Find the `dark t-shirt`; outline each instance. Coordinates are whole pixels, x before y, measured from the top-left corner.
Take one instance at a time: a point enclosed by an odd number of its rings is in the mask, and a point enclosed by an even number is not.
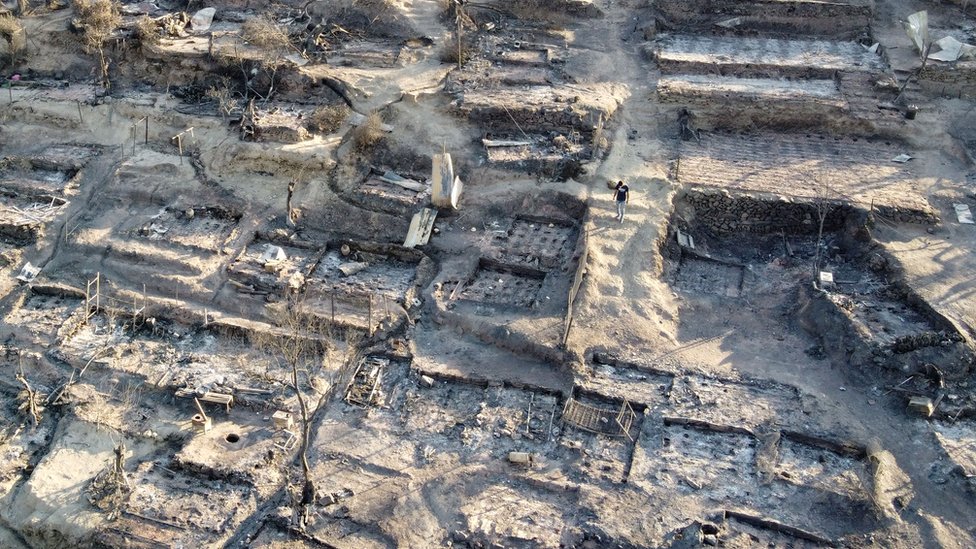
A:
[[[622,185],[616,189],[616,202],[623,202],[627,201],[627,196],[629,192],[629,187],[626,185]]]

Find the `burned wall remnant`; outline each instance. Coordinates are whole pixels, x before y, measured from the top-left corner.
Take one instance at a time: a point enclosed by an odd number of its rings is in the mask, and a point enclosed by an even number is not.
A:
[[[575,86],[571,88],[537,87],[512,90],[504,95],[488,90],[466,90],[456,102],[458,111],[473,121],[494,130],[503,129],[518,131],[518,127],[530,127],[535,132],[545,132],[558,131],[566,133],[573,130],[590,133],[615,113],[618,105],[611,88],[606,86],[584,88]]]
[[[689,215],[693,216],[693,222],[707,227],[719,234],[787,232],[793,234],[813,234],[818,231],[820,214],[817,208],[824,208],[824,229],[830,231],[838,229],[855,210],[850,205],[837,201],[820,203],[810,200],[796,200],[774,197],[762,197],[752,194],[732,193],[722,190],[693,188],[682,192],[675,202],[690,205]]]
[[[801,0],[788,1],[756,0],[741,2],[733,0],[697,0],[690,2],[668,0],[655,4],[669,23],[702,28],[716,27],[733,32],[813,35],[844,39],[853,39],[870,26],[872,14],[872,3],[862,0],[826,3]]]
[[[778,218],[776,222],[802,222],[806,219],[808,205],[830,204],[831,218],[854,208],[880,216],[892,221],[928,225],[938,222],[938,215],[927,199],[913,187],[916,177],[914,166],[892,161],[905,149],[897,141],[867,141],[855,138],[822,135],[745,133],[710,133],[699,142],[691,141],[682,142],[676,171],[678,180],[686,186],[688,198],[706,207],[714,203],[715,214],[727,224],[735,222],[728,215],[745,214],[751,218]],[[743,199],[741,204],[712,190],[725,191]],[[782,203],[782,207],[770,212],[762,201]]]

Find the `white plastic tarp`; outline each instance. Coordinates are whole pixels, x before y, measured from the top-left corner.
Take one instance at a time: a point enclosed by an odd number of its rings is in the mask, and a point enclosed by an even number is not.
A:
[[[347,118],[348,123],[354,126],[359,126],[366,123],[368,117],[360,113],[353,111]],[[380,124],[380,129],[385,132],[389,133],[393,131],[394,127],[388,124],[382,123],[384,124]]]
[[[211,26],[215,15],[216,9],[212,7],[208,7],[199,10],[192,16],[190,22],[191,28],[195,31],[207,31]]]
[[[954,209],[959,223],[964,224],[974,224],[973,215],[968,205],[964,204],[960,204],[956,203],[958,204],[954,204]]]
[[[295,53],[285,56],[285,59],[300,67],[308,64],[309,60],[305,58],[302,55]]]
[[[22,269],[21,273],[16,277],[16,279],[26,283],[32,282],[40,272],[40,268],[34,266],[29,262],[27,262]]]
[[[961,42],[951,36],[947,36],[933,43],[940,50],[929,54],[928,58],[939,61],[950,62],[969,57],[976,57],[976,46]]]
[[[925,47],[928,42],[928,26],[927,11],[923,10],[907,16],[906,31],[915,46],[920,53],[924,52]]]
[[[275,261],[283,261],[287,260],[287,256],[281,247],[270,244],[266,244],[265,249],[260,258],[260,262],[265,263]]]

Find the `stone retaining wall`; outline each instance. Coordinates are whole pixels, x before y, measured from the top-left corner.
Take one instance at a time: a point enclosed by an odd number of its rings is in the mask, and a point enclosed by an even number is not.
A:
[[[692,0],[663,0],[655,3],[655,7],[661,12],[667,22],[682,25],[697,24],[710,27],[713,23],[738,18],[736,22],[730,25],[732,30],[738,32],[761,31],[766,32],[823,36],[828,37],[854,39],[869,28],[872,16],[871,2],[851,1],[846,3],[832,2],[788,1]]]
[[[817,232],[819,224],[818,206],[816,200],[779,196],[767,196],[736,194],[725,190],[695,187],[683,192],[677,199],[693,207],[695,223],[703,225],[720,234],[743,232],[761,234],[781,231],[794,234],[812,234]],[[889,220],[908,223],[933,224],[939,221],[932,211],[893,206],[873,206],[873,213]],[[849,217],[856,214],[867,215],[867,211],[845,203],[830,201],[828,205],[829,210],[824,221],[824,231],[840,229]]]
[[[949,97],[955,97],[967,99],[976,99],[976,61],[959,61],[955,63],[936,63],[928,64],[919,76],[919,82],[923,89],[927,91]]]
[[[811,202],[793,200],[785,197],[769,198],[733,194],[727,191],[695,188],[685,191],[675,199],[691,205],[694,211],[694,223],[707,227],[718,234],[728,234],[742,232],[763,234],[782,231],[792,234],[815,234],[819,227],[819,218],[816,205]],[[824,230],[835,230],[843,225],[847,217],[856,211],[852,206],[840,204],[832,204],[824,222]]]
[[[521,132],[529,127],[533,133],[557,132],[567,134],[573,131],[589,133],[600,127],[612,117],[618,105],[609,87],[597,85],[590,88],[537,86],[528,88],[494,89],[477,89],[463,92],[455,102],[454,110],[474,122],[496,131]]]
[[[876,366],[909,372],[925,361],[938,357],[938,366],[950,375],[957,376],[967,374],[969,348],[961,336],[946,319],[927,306],[919,307],[919,303],[907,298],[907,304],[931,321],[934,329],[900,337],[890,344],[884,344],[871,338],[863,337],[852,323],[849,313],[828,298],[826,294],[811,287],[801,287],[797,299],[800,325],[812,336],[818,339],[829,357],[837,364],[858,367],[869,367]]]

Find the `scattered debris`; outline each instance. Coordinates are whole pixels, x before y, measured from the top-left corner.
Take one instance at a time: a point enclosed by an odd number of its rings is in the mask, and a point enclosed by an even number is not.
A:
[[[234,402],[234,397],[230,394],[215,392],[203,389],[192,390],[194,389],[183,388],[176,391],[176,396],[180,398],[192,398],[199,403],[200,401],[223,405],[229,411]]]
[[[412,217],[408,232],[403,244],[407,248],[412,248],[425,245],[429,242],[437,215],[437,209],[424,208]]]
[[[25,225],[44,224],[49,222],[63,211],[66,204],[63,200],[59,201],[53,197],[50,203],[39,203],[35,202],[26,208],[22,208],[15,205],[7,204],[0,206],[0,210],[5,214],[9,215],[13,218],[10,222],[15,225]]]
[[[33,282],[39,273],[41,268],[33,266],[29,261],[23,267],[19,275],[16,276],[16,279],[22,281],[20,282],[29,283]]]
[[[240,124],[242,138],[257,141],[266,141],[284,143],[299,143],[311,139],[311,135],[306,127],[306,122],[300,112],[275,107],[271,108],[257,108],[252,100],[250,104],[244,111]]]
[[[40,424],[44,408],[45,396],[35,389],[28,381],[21,365],[21,371],[16,374],[16,379],[25,389],[18,394],[19,399],[23,401],[18,407],[18,410],[26,413],[31,419],[35,428]]]
[[[969,206],[965,204],[956,203],[953,206],[958,222],[962,224],[974,224],[973,215]]]
[[[935,407],[931,398],[916,396],[910,398],[908,406],[911,409],[921,414],[925,417],[930,417],[934,411]]]
[[[204,32],[210,29],[212,23],[217,9],[210,7],[198,10],[190,19],[189,23],[192,30],[196,32]]]
[[[386,171],[379,179],[387,183],[393,184],[406,189],[421,192],[426,190],[427,186],[424,184],[414,180],[403,177],[391,171]]]
[[[485,148],[504,147],[515,147],[528,146],[532,145],[532,141],[518,140],[504,140],[482,139],[482,143]]]
[[[458,208],[463,186],[460,178],[455,175],[452,160],[449,153],[433,155],[432,186],[432,203],[437,207],[454,209]]]
[[[283,410],[279,410],[273,413],[271,418],[276,429],[283,430],[289,430],[293,427],[294,421],[294,417],[292,413]]]
[[[367,356],[361,360],[347,389],[346,402],[363,407],[374,406],[378,404],[380,396],[378,390],[384,369],[389,366],[389,359],[372,356]]]
[[[271,244],[265,244],[265,250],[260,257],[259,260],[263,265],[271,262],[279,262],[286,261],[288,258],[284,251],[281,247]]]
[[[716,26],[725,29],[733,29],[741,25],[743,21],[741,17],[735,17],[721,21],[715,23]]]
[[[204,433],[209,432],[213,427],[213,423],[212,418],[207,415],[204,410],[198,399],[194,398],[194,401],[199,412],[191,418],[191,423],[195,430]]]
[[[109,513],[109,520],[115,520],[120,516],[127,499],[132,490],[124,466],[126,451],[125,442],[120,442],[114,451],[115,457],[111,465],[94,477],[88,487],[88,500],[96,507]]]
[[[285,452],[289,452],[294,449],[298,442],[298,435],[294,432],[290,430],[286,429],[279,432],[286,434],[285,440],[280,443],[275,443],[275,447]]]
[[[302,67],[306,65],[310,62],[308,59],[297,53],[289,54],[283,58],[292,63],[298,67]]]
[[[928,55],[929,59],[946,62],[953,62],[962,59],[976,57],[976,46],[960,42],[951,36],[947,36],[934,42],[933,45],[939,47],[939,50]]]
[[[369,117],[360,113],[354,111],[349,114],[347,121],[351,126],[360,126],[366,123]],[[393,132],[394,128],[393,126],[385,123],[381,123],[378,128],[383,132],[388,133]]]
[[[784,524],[778,521],[756,515],[730,510],[724,510],[723,515],[726,520],[730,518],[737,520],[762,528],[772,530],[786,534],[793,537],[829,547],[835,547],[838,545],[833,541],[821,535],[798,528]]]
[[[628,402],[624,400],[618,410],[598,407],[584,403],[574,398],[567,399],[562,415],[563,421],[573,426],[586,431],[617,436],[624,436],[631,438],[630,429],[637,416]]]
[[[342,275],[347,277],[351,276],[368,268],[370,263],[362,262],[350,262],[348,263],[344,263],[338,266],[338,270],[340,271]]]

